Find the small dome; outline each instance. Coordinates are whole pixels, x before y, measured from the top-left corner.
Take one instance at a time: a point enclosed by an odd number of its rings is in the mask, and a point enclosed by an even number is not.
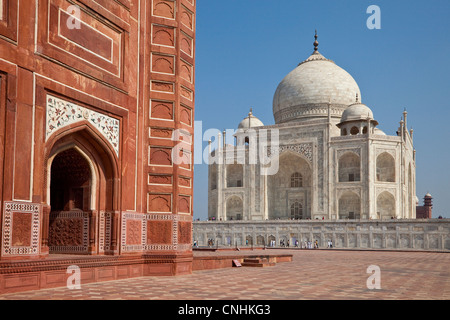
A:
[[[380,129],[379,128],[375,128],[374,130],[374,134],[377,135],[381,135],[386,136],[386,133],[384,132]]]
[[[432,198],[431,194],[429,193],[428,192],[425,196],[425,198]]]
[[[246,129],[256,127],[260,127],[265,125],[256,117],[255,116],[254,117],[251,109],[247,117],[241,121],[238,127],[238,129]]]
[[[366,106],[366,105],[359,102],[357,96],[357,101],[353,104],[348,107],[343,113],[341,119],[341,121],[339,125],[341,125],[347,122],[356,121],[365,121],[369,120],[377,126],[378,122],[374,120],[373,113],[370,108]]]

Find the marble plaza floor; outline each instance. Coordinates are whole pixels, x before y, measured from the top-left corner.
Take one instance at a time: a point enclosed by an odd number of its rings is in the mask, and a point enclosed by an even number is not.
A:
[[[450,299],[450,253],[426,252],[353,251],[282,249],[269,249],[265,251],[281,251],[285,253],[293,254],[293,262],[278,263],[274,266],[261,268],[245,267],[195,271],[190,275],[171,277],[146,277],[81,285],[81,289],[75,290],[60,288],[0,295],[0,300],[79,300],[115,299],[134,300],[216,300],[220,299],[235,300],[291,300],[306,299],[310,300],[359,299],[414,300],[418,299],[445,300]],[[381,289],[369,290],[366,284],[370,275],[366,269],[372,265],[379,266]],[[218,254],[213,252],[207,253],[200,254]]]

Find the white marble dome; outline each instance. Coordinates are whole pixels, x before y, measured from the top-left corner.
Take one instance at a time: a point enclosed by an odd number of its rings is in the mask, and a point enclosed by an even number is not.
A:
[[[253,115],[253,113],[251,109],[247,117],[241,121],[239,125],[238,124],[238,129],[246,129],[255,127],[259,127],[264,126],[263,122]]]
[[[356,94],[361,97],[360,89],[352,76],[343,69],[338,66],[332,61],[327,59],[316,50],[310,57],[301,63],[281,81],[275,93],[273,101],[273,112],[276,123],[281,123],[303,119],[307,120],[315,118],[328,117],[328,105],[330,105],[332,117],[336,118],[340,118],[343,112],[350,104],[354,103]]]
[[[367,119],[374,120],[373,112],[372,112],[370,108],[363,104],[358,102],[351,105],[343,112],[341,119],[341,123],[352,121],[369,120]]]

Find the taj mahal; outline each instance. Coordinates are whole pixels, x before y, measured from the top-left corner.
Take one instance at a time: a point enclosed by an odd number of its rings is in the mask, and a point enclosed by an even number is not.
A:
[[[378,128],[376,109],[365,105],[358,84],[350,74],[319,52],[316,32],[313,53],[282,80],[275,92],[273,100],[273,113],[275,124],[265,126],[252,111],[239,124],[234,137],[235,144],[226,144],[227,137],[219,134],[217,147],[211,151],[210,156],[223,161],[210,162],[209,169],[208,202],[208,219],[218,221],[245,220],[249,221],[282,220],[336,220],[359,219],[377,220],[396,219],[415,219],[418,200],[416,196],[416,168],[412,129],[408,130],[407,111],[403,111],[398,128],[393,128],[394,135],[389,135]],[[277,173],[266,174],[266,167],[259,162],[239,161],[237,151],[244,151],[244,160],[249,158],[253,145],[259,142],[262,131],[278,131],[278,148],[267,148],[267,154],[278,161]]]

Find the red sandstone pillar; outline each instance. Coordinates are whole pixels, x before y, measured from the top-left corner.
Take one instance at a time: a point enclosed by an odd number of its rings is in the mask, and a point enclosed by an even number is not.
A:
[[[89,254],[94,255],[98,253],[97,250],[97,244],[98,238],[96,237],[97,221],[97,217],[98,215],[96,210],[89,211]]]
[[[119,249],[118,238],[119,229],[120,222],[119,224],[120,212],[118,211],[114,211],[116,212],[111,212],[111,231],[110,229],[111,235],[111,251],[112,251],[114,255],[118,255],[119,253],[118,247]]]
[[[49,253],[48,241],[49,233],[49,218],[51,210],[51,206],[44,204],[42,207],[41,229],[42,230],[41,241],[41,254],[44,255],[48,255]]]

